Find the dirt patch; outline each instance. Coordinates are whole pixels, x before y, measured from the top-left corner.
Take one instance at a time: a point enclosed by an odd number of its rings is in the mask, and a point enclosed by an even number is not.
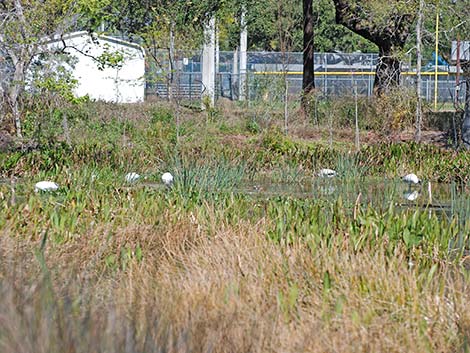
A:
[[[328,142],[330,138],[330,134],[334,143],[350,144],[354,144],[355,138],[355,131],[351,128],[335,128],[330,132],[330,130],[325,128],[297,127],[290,130],[290,133],[294,136],[308,141],[323,142]],[[360,131],[360,143],[370,145],[387,142],[394,143],[415,141],[414,131],[405,131],[388,135],[372,131]],[[421,142],[423,143],[432,144],[444,148],[449,146],[448,139],[449,141],[448,135],[446,132],[435,130],[427,130],[422,132]]]
[[[422,131],[421,142],[423,143],[432,144],[441,147],[448,147],[448,135],[446,132],[434,130],[430,130],[426,131]],[[410,142],[415,140],[414,131],[405,131],[407,132],[402,132],[391,136],[391,142]]]
[[[244,135],[238,134],[236,135],[225,135],[221,137],[220,142],[220,143],[230,145],[238,149],[241,149],[246,146],[246,144],[248,137]]]

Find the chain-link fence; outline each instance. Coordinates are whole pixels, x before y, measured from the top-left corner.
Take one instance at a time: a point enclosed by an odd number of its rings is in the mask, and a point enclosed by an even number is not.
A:
[[[249,100],[261,99],[271,97],[279,91],[284,92],[287,81],[289,95],[300,95],[302,86],[303,55],[299,52],[280,53],[276,52],[247,52],[246,81],[238,70],[239,52],[220,52],[217,59],[216,96],[237,100],[240,93],[240,82],[246,82],[245,91]],[[327,97],[351,95],[355,92],[362,96],[372,96],[376,66],[378,59],[378,54],[350,53],[317,53],[314,58],[315,66],[315,83],[317,90]],[[204,89],[202,85],[201,63],[202,57],[201,52],[177,52],[171,80],[167,52],[161,50],[158,54],[158,65],[148,65],[148,76],[146,88],[147,96],[167,97],[170,90],[173,94],[185,99],[199,100]],[[456,92],[463,101],[464,90],[456,90],[456,67],[440,65],[438,69],[438,80],[437,89],[438,101],[442,103],[454,101]],[[434,62],[425,60],[422,75],[422,97],[429,102],[434,101],[435,85]],[[416,87],[416,72],[410,56],[402,63],[402,82],[405,87]]]

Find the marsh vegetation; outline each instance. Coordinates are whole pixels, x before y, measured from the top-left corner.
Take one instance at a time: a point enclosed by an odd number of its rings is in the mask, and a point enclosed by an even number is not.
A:
[[[405,143],[367,143],[357,152],[347,138],[329,144],[329,131],[302,121],[294,122],[292,134],[286,137],[274,123],[259,118],[257,107],[249,109],[219,107],[210,114],[185,111],[177,125],[173,109],[164,105],[120,106],[89,103],[67,112],[69,140],[56,122],[62,120],[60,113],[47,118],[40,127],[25,121],[24,133],[34,137],[38,145],[29,149],[11,149],[0,154],[0,314],[0,346],[2,352],[231,352],[467,351],[470,328],[470,268],[468,247],[470,200],[466,195],[470,154],[425,144]],[[435,186],[430,204],[426,185],[416,188],[422,197],[412,202],[401,197],[408,189],[399,178],[411,170]],[[53,179],[60,186],[56,192],[34,193],[34,182]],[[318,179],[316,171],[325,167],[335,169],[339,175],[332,180]],[[161,173],[171,170],[175,182],[170,190],[161,183]],[[136,172],[145,177],[130,185],[124,180],[128,172]],[[314,143],[309,134],[319,137]]]

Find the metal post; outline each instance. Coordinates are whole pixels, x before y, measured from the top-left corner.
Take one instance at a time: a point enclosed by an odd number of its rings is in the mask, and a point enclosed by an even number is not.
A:
[[[324,94],[326,97],[328,93],[327,90],[327,86],[328,84],[327,79],[328,81],[327,74],[328,69],[327,67],[328,65],[326,53],[323,54],[324,70]]]
[[[455,98],[455,106],[456,108],[459,102],[460,84],[460,38],[461,37],[457,36],[457,46],[456,51],[457,55],[456,62],[456,69]]]
[[[191,102],[192,98],[192,72],[189,72],[189,99]]]
[[[426,82],[426,101],[428,101],[429,103],[430,100],[429,85],[430,80],[429,77],[427,77]]]

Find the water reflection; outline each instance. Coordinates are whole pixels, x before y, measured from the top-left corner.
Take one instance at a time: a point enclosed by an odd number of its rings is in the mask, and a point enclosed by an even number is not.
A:
[[[420,195],[419,191],[417,190],[413,190],[415,191],[407,191],[403,193],[403,197],[408,201],[413,201],[417,200],[417,199]]]
[[[410,188],[399,179],[364,178],[356,179],[316,178],[312,181],[304,183],[281,183],[268,180],[252,182],[246,180],[235,192],[247,194],[257,198],[267,198],[281,196],[296,198],[312,198],[333,201],[341,198],[345,204],[353,204],[357,202],[358,195],[361,194],[361,204],[369,205],[386,208],[392,203],[401,207],[418,207],[438,209],[449,209],[456,195],[456,186],[452,184],[432,184],[432,192],[425,184]]]
[[[332,185],[328,185],[320,188],[320,191],[323,195],[332,196],[335,194],[336,188],[336,187]]]
[[[429,184],[415,186],[411,188],[400,179],[364,178],[315,178],[303,183],[286,183],[274,182],[270,179],[253,181],[246,180],[240,183],[238,187],[221,190],[211,189],[210,192],[232,192],[244,194],[254,198],[270,198],[282,196],[294,198],[322,200],[332,202],[341,198],[345,206],[353,206],[359,202],[363,205],[369,205],[378,209],[386,209],[392,204],[404,208],[414,208],[419,207],[441,211],[448,215],[461,214],[466,218],[470,218],[470,199],[468,192],[454,184],[432,184],[432,191]],[[20,197],[33,190],[30,183],[20,182],[15,185],[16,194]],[[11,179],[0,179],[0,191],[6,196],[11,193],[12,183]],[[144,182],[131,187],[159,189],[165,189],[161,183]],[[90,183],[91,187],[95,187],[95,183]]]

